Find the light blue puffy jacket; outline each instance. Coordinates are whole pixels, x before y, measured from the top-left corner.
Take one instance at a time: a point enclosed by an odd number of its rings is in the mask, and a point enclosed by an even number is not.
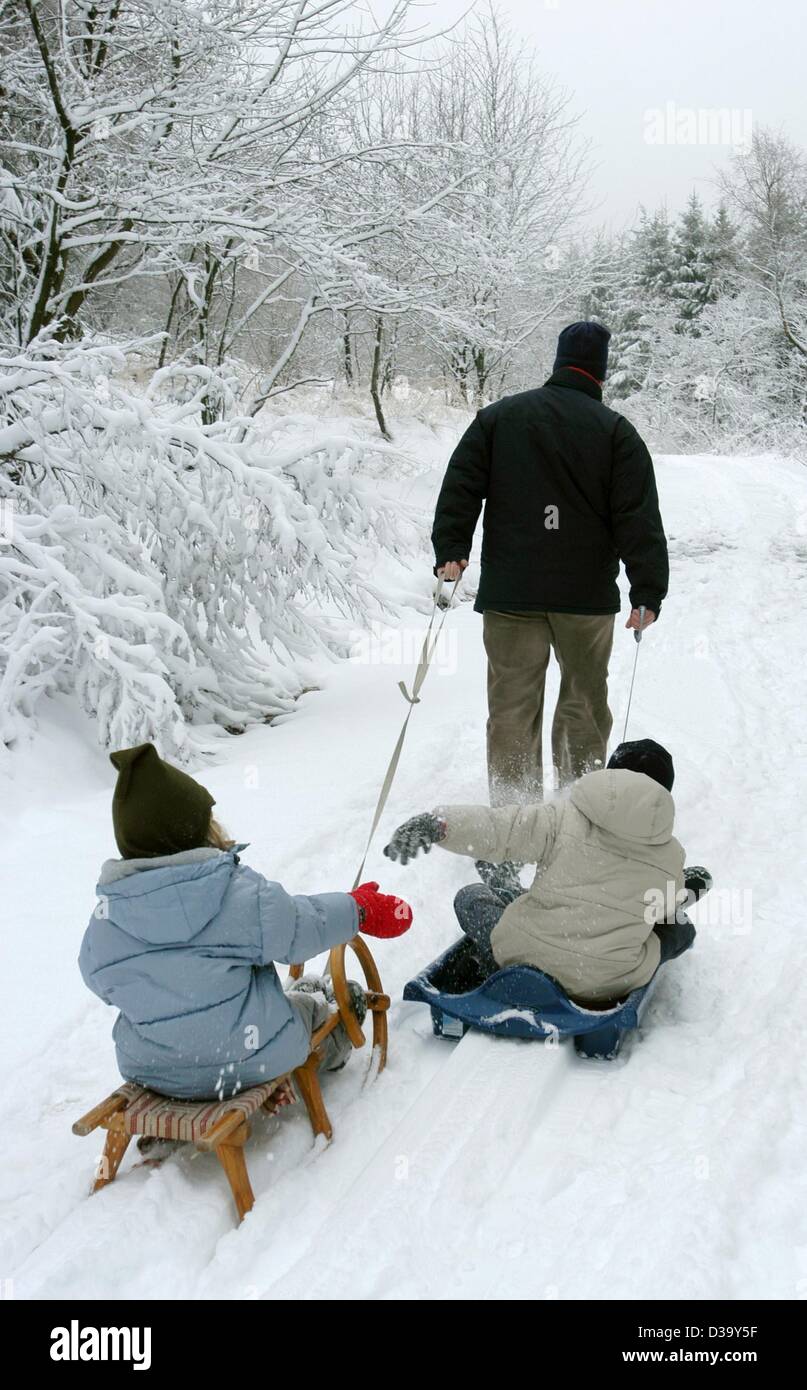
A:
[[[121,1075],[170,1096],[185,1098],[223,1097],[286,1072],[305,1061],[310,1046],[306,1026],[284,992],[273,962],[304,962],[354,936],[358,927],[358,906],[348,893],[291,896],[279,885],[238,862],[239,845],[229,852],[202,848],[159,858],[107,861],[97,888],[100,901],[83,938],[78,962],[85,982],[99,997],[120,1010],[113,1032]]]

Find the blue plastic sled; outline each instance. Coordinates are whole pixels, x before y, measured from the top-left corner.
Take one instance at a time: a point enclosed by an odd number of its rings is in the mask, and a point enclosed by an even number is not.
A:
[[[528,966],[510,966],[484,978],[467,939],[460,939],[405,986],[403,998],[430,1005],[434,1031],[438,1036],[460,1038],[471,1028],[497,1035],[535,1039],[573,1036],[578,1056],[610,1060],[617,1056],[626,1033],[639,1026],[664,966],[659,966],[649,983],[632,991],[621,1003],[604,1010],[587,1009],[572,1002],[556,981],[539,970]]]

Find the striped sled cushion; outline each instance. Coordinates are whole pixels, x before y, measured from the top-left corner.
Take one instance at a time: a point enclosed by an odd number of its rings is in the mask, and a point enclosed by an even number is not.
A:
[[[126,1108],[121,1112],[126,1133],[133,1135],[145,1135],[160,1139],[192,1142],[198,1140],[226,1114],[239,1110],[245,1120],[262,1106],[271,1114],[276,1114],[282,1107],[296,1103],[296,1096],[288,1079],[274,1079],[222,1102],[173,1100],[133,1083],[124,1083],[118,1090],[128,1098]]]

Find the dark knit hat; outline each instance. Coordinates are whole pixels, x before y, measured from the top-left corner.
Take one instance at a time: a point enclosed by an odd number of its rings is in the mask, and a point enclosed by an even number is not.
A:
[[[579,367],[588,372],[600,382],[604,381],[607,372],[608,354],[608,346],[611,335],[610,331],[601,324],[591,321],[579,321],[566,326],[559,335],[557,350],[553,371],[565,366]]]
[[[119,772],[112,805],[113,826],[118,849],[124,859],[167,855],[202,846],[207,843],[211,809],[215,802],[210,793],[190,776],[161,759],[153,744],[146,743],[138,746],[113,752],[109,758]]]
[[[674,781],[674,769],[671,754],[662,746],[650,738],[620,743],[609,759],[607,765],[608,769],[623,769],[646,774],[671,792]]]

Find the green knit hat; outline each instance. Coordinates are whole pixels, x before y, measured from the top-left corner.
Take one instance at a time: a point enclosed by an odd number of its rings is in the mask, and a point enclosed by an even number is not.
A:
[[[188,775],[161,759],[153,744],[145,744],[111,753],[110,760],[119,772],[112,805],[113,826],[118,849],[124,859],[166,855],[202,846],[207,843],[211,808],[216,802],[206,789]]]

